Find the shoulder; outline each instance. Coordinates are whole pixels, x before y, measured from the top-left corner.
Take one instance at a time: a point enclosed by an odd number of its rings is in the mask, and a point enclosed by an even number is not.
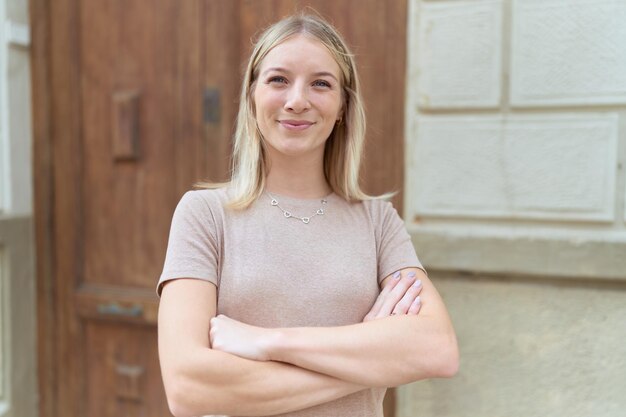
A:
[[[385,199],[381,198],[373,198],[375,199],[364,200],[361,202],[363,206],[370,216],[373,222],[376,223],[382,221],[387,217],[391,215],[391,216],[398,215],[397,211],[391,202]]]
[[[182,197],[179,203],[179,206],[188,207],[198,210],[207,210],[214,211],[222,209],[227,199],[227,192],[225,188],[218,188],[216,189],[203,189],[187,191]]]
[[[226,189],[222,188],[215,189],[203,189],[187,191],[182,197],[177,205],[175,217],[185,218],[196,223],[210,224],[214,227],[218,227],[222,222],[224,218],[224,210],[228,197]]]
[[[363,201],[363,204],[367,211],[377,236],[381,241],[397,235],[408,236],[405,223],[391,202],[382,198]]]

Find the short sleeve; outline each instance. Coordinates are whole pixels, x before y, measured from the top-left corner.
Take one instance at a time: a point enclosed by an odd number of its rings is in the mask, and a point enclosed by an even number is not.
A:
[[[194,278],[208,281],[218,286],[218,262],[219,256],[216,221],[213,211],[208,201],[201,195],[201,191],[189,191],[182,198],[177,206],[173,216],[163,270],[157,285],[157,295],[161,295],[163,285],[166,281],[179,278]]]
[[[425,271],[417,256],[410,236],[407,231],[404,223],[391,203],[387,201],[376,200],[372,202],[373,204],[373,218],[377,235],[377,246],[378,280],[379,283],[387,276],[400,269],[412,267],[419,268]]]

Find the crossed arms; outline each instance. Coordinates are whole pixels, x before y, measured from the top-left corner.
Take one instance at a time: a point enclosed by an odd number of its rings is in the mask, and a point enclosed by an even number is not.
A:
[[[267,329],[247,325],[223,316],[216,316],[216,288],[211,283],[192,279],[179,279],[168,282],[163,289],[159,313],[159,353],[163,378],[169,406],[174,416],[183,417],[207,414],[268,415],[289,412],[328,402],[370,387],[388,387],[428,378],[453,376],[458,368],[458,351],[454,331],[440,296],[424,272],[414,268],[404,269],[400,278],[388,277],[382,282],[383,290],[363,323],[338,327]],[[412,285],[419,279],[422,285]]]

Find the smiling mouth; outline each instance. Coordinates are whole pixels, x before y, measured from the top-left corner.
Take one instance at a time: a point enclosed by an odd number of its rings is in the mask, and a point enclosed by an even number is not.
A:
[[[306,129],[314,124],[315,123],[307,121],[291,120],[278,120],[278,123],[285,128],[289,130],[302,130]]]

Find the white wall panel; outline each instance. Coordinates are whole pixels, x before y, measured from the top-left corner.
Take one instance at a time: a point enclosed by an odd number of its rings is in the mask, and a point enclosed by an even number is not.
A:
[[[500,103],[500,84],[502,37],[502,0],[479,0],[477,1],[440,1],[433,3],[422,3],[419,10],[418,39],[418,105],[423,108],[494,107]]]
[[[626,103],[626,1],[620,0],[513,0],[512,56],[511,101],[514,106]]]
[[[3,34],[0,38],[0,213],[27,214],[31,213],[32,199],[32,175],[31,162],[32,124],[30,108],[30,77],[28,43],[28,25],[8,20],[0,21],[0,30]]]
[[[5,209],[8,192],[8,176],[9,172],[8,161],[8,141],[7,126],[8,122],[7,99],[7,67],[6,63],[7,57],[7,42],[5,38],[5,32],[4,28],[5,20],[5,11],[3,1],[0,5],[0,215]]]
[[[457,117],[419,117],[417,139],[411,146],[407,189],[411,215],[418,216],[489,217],[612,221],[614,219],[615,185],[617,150],[618,116],[613,114],[583,114],[579,115],[560,115]]]
[[[623,417],[626,403],[623,393],[626,382],[623,326],[615,330],[624,321],[626,258],[626,171],[617,167],[626,163],[626,0],[509,0],[495,1],[409,0],[406,138],[405,217],[416,251],[445,301],[457,332],[461,355],[461,370],[455,378],[426,380],[400,388],[396,409],[399,417],[550,416],[586,416]],[[501,52],[502,66],[488,51]]]

